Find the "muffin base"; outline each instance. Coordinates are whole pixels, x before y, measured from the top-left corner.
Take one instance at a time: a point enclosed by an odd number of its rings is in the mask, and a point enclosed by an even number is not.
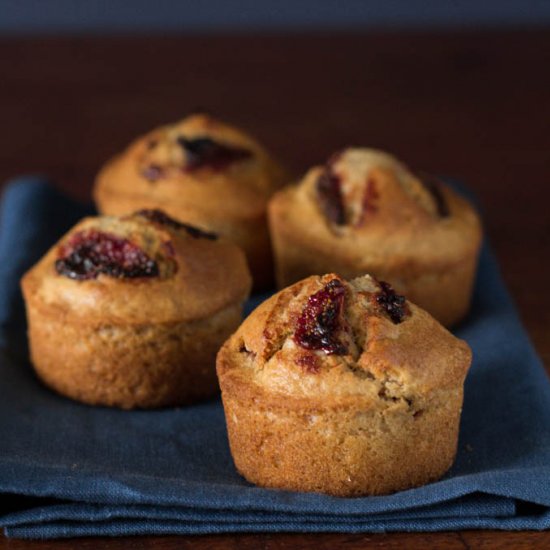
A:
[[[215,370],[215,357],[220,346],[241,321],[241,304],[234,304],[207,318],[185,323],[126,325],[91,325],[62,318],[41,307],[28,306],[29,336],[32,363],[39,378],[48,386],[63,395],[88,404],[111,406],[125,409],[162,407],[188,404],[214,395],[219,391]]]
[[[319,492],[342,497],[385,494],[422,485],[440,478],[452,465],[456,451],[463,390],[443,391],[423,411],[404,410],[402,403],[382,409],[362,410],[358,408],[315,410],[276,407],[263,405],[260,398],[248,402],[239,396],[227,394],[222,384],[222,392],[231,451],[238,471],[250,482],[265,487],[297,491]]]

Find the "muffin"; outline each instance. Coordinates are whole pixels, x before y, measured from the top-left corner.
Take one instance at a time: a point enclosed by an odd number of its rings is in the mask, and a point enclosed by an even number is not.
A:
[[[348,281],[335,274],[312,276],[276,294],[256,309],[221,349],[216,360],[231,451],[237,470],[249,481],[260,486],[287,490],[319,492],[337,496],[379,495],[418,486],[437,479],[447,471],[455,457],[465,377],[471,362],[471,353],[467,344],[453,336],[430,315],[395,292],[390,285],[367,275]]]
[[[59,393],[84,403],[125,408],[147,408],[187,404],[216,394],[218,390],[215,369],[215,358],[220,345],[239,326],[243,302],[249,294],[251,280],[243,253],[236,245],[217,239],[215,235],[175,221],[160,211],[146,210],[126,217],[92,217],[83,219],[51,249],[22,279],[22,288],[26,304],[31,361],[40,379]]]
[[[469,308],[481,239],[481,226],[478,216],[470,204],[437,179],[414,174],[395,158],[385,153],[370,149],[350,148],[332,157],[326,165],[312,168],[298,185],[286,187],[272,198],[269,207],[269,219],[275,254],[277,282],[282,288],[309,275],[335,271],[348,279],[368,273],[392,284],[396,290],[429,312],[444,325],[451,326],[464,317]]]
[[[158,128],[133,142],[125,151],[108,162],[98,174],[93,195],[101,213],[111,215],[124,215],[141,208],[160,208],[173,217],[229,238],[244,250],[257,288],[267,288],[273,283],[273,267],[271,247],[266,218],[266,207],[268,199],[285,181],[284,171],[256,141],[244,133],[205,114],[195,114],[177,123]]]

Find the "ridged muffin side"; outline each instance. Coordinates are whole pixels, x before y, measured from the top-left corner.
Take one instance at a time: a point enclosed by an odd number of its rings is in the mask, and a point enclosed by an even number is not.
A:
[[[313,491],[339,496],[378,495],[421,485],[443,476],[455,458],[463,394],[463,383],[471,361],[471,353],[466,343],[454,337],[427,313],[396,294],[391,287],[367,275],[348,282],[335,274],[310,277],[278,293],[252,313],[218,353],[217,365],[231,450],[238,471],[248,480],[260,486],[299,491]]]

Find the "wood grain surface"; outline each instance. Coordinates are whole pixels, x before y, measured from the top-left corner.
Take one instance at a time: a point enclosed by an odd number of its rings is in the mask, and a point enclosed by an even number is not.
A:
[[[88,199],[94,176],[102,162],[137,135],[160,123],[172,121],[199,107],[252,131],[299,175],[311,164],[323,161],[333,150],[356,143],[388,149],[416,168],[466,181],[481,200],[486,231],[496,250],[506,280],[530,334],[547,367],[550,363],[550,73],[550,31],[521,29],[501,31],[405,32],[256,35],[0,38],[0,181],[28,172],[47,174],[71,195]],[[155,537],[32,542],[0,538],[0,549],[134,548],[162,550],[191,547],[200,549],[401,548],[550,548],[550,533],[522,532],[466,531],[457,533],[364,535],[240,535],[189,537]]]

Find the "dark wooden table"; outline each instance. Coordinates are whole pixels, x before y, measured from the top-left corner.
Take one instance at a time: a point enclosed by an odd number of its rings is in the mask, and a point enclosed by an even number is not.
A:
[[[168,37],[0,38],[0,181],[24,172],[48,173],[67,193],[86,198],[99,165],[136,135],[162,122],[172,121],[197,108],[204,108],[255,133],[298,173],[347,144],[363,144],[390,150],[415,167],[464,180],[477,192],[484,210],[486,230],[497,252],[503,272],[531,336],[547,367],[550,361],[550,69],[550,30],[527,30],[440,32],[383,32],[364,34],[312,34]],[[155,537],[34,542],[0,539],[0,549],[133,548],[161,549],[184,548],[346,548],[515,548],[550,547],[550,533],[467,531],[431,534],[345,535],[246,535],[187,537]]]

